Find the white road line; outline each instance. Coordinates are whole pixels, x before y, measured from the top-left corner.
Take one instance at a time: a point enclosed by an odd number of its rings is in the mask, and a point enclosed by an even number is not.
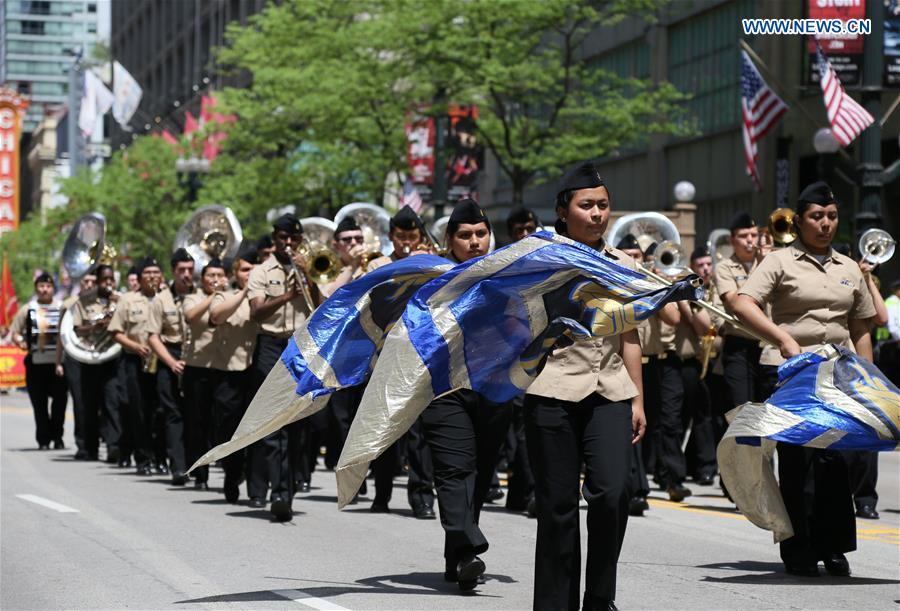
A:
[[[16,497],[54,510],[61,513],[78,513],[79,510],[70,507],[44,498],[36,495],[28,494],[17,494]]]
[[[272,593],[320,611],[351,611],[345,607],[336,604],[324,599],[318,598],[296,589],[289,589],[285,590],[273,590]]]

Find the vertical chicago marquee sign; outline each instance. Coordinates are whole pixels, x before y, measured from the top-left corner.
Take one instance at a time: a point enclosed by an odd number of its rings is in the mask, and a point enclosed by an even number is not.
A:
[[[22,122],[29,102],[11,90],[0,89],[0,234],[17,229],[19,224],[19,207],[20,195],[19,172],[19,145],[21,136]]]

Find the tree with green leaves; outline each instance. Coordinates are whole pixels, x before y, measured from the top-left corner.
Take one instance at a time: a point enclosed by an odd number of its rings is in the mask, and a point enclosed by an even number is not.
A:
[[[607,0],[583,4],[566,0],[523,1],[385,0],[290,0],[269,6],[245,27],[231,26],[217,59],[224,68],[251,76],[250,87],[224,90],[225,107],[239,116],[225,145],[229,160],[213,170],[204,200],[246,196],[244,204],[255,210],[295,202],[305,213],[324,208],[332,209],[362,195],[381,202],[386,174],[404,170],[406,165],[404,127],[414,109],[437,115],[444,113],[449,102],[479,105],[479,135],[511,183],[513,202],[522,202],[528,186],[557,176],[565,166],[587,157],[599,158],[644,141],[653,133],[677,133],[678,103],[683,97],[669,84],[619,76],[598,68],[585,51],[590,38],[629,15],[651,19],[661,0]],[[249,164],[257,168],[257,179],[243,176],[238,167]],[[275,184],[279,176],[292,190],[287,194]]]
[[[179,149],[158,137],[140,137],[126,150],[116,152],[100,172],[94,173],[85,168],[72,177],[62,181],[62,192],[69,200],[65,206],[47,210],[42,224],[41,215],[33,214],[21,223],[17,231],[4,234],[0,242],[0,251],[10,258],[14,283],[20,299],[32,293],[31,273],[38,267],[55,273],[60,269],[62,250],[72,224],[82,215],[91,212],[100,212],[105,216],[107,224],[107,241],[116,247],[123,264],[151,253],[161,261],[168,261],[175,233],[194,207],[188,200],[186,187],[180,183],[174,168]]]

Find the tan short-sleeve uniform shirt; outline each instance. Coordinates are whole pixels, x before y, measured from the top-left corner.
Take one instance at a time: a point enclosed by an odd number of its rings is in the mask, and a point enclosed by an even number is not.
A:
[[[109,332],[123,332],[126,337],[143,345],[147,345],[150,334],[150,312],[152,303],[159,297],[155,296],[148,298],[140,291],[124,293],[120,298],[108,328]]]
[[[768,254],[739,292],[752,298],[761,306],[770,305],[772,321],[792,336],[804,351],[811,350],[830,342],[854,350],[849,333],[849,319],[868,319],[876,314],[873,301],[858,265],[851,259],[832,250],[820,260],[798,243]],[[765,365],[780,365],[785,360],[775,346],[766,346],[759,361]]]
[[[188,323],[183,314],[197,306],[209,296],[200,289],[184,298],[181,308],[182,317],[185,322],[184,327],[186,331],[182,358],[188,366],[207,368],[212,367],[216,354],[216,345],[214,336],[218,329],[210,325],[208,308],[201,316],[192,323]]]
[[[288,288],[289,268],[283,264],[273,255],[263,263],[254,267],[250,274],[248,284],[248,299],[263,298],[267,301],[272,298],[282,296]],[[263,334],[283,338],[289,337],[307,319],[308,311],[303,296],[301,295],[295,299],[284,304],[259,324],[259,332]]]
[[[722,296],[730,292],[738,293],[758,265],[755,258],[748,272],[744,264],[733,254],[731,257],[716,264],[713,287],[721,301],[725,301]],[[719,332],[723,337],[729,335],[754,340],[755,337],[735,327],[723,320]]]
[[[149,326],[152,333],[158,334],[164,343],[169,344],[181,345],[184,340],[184,323],[183,312],[172,291],[167,288],[158,293],[151,307]]]
[[[623,359],[619,354],[621,343],[620,335],[604,338],[594,338],[584,341],[579,341],[565,347],[555,349],[548,358],[545,367],[527,390],[526,394],[544,396],[577,403],[594,392],[611,401],[623,401],[638,396],[638,391],[625,368]],[[633,258],[617,249],[604,245],[602,251],[604,256],[624,267],[635,269],[636,265]]]
[[[216,355],[211,368],[223,371],[245,371],[251,364],[256,342],[256,337],[259,331],[257,323],[250,318],[250,309],[249,300],[245,298],[235,312],[223,324],[216,326],[215,339],[215,345]],[[211,309],[225,301],[227,295],[223,293],[217,293],[213,298]]]

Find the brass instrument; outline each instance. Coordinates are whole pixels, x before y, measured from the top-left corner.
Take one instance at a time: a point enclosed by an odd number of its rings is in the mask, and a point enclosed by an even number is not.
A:
[[[341,272],[343,265],[338,255],[330,248],[333,238],[336,225],[333,221],[319,217],[308,217],[300,220],[303,230],[303,240],[298,247],[298,253],[302,255],[306,261],[305,271],[312,282],[319,285],[333,282]]]
[[[701,371],[699,376],[700,380],[704,379],[708,371],[708,367],[712,351],[717,336],[716,327],[711,325],[702,338],[700,338],[701,346]]]
[[[393,245],[389,238],[390,222],[390,215],[384,208],[368,203],[355,202],[344,206],[335,214],[334,223],[335,227],[340,224],[343,219],[349,216],[354,219],[362,231],[364,239],[364,245],[367,251],[380,253],[380,255],[390,256],[393,251]]]
[[[151,350],[149,356],[143,359],[143,363],[142,372],[150,374],[156,374],[158,367],[158,356],[155,351]]]
[[[234,214],[229,208],[218,205],[207,205],[196,210],[177,232],[173,245],[173,250],[184,247],[195,261],[194,271],[195,277],[199,277],[202,270],[211,260],[236,256],[243,238],[241,226]]]
[[[361,266],[364,272],[368,270],[368,267],[371,262],[384,256],[380,251],[365,251],[363,255],[362,254]],[[408,250],[408,247],[404,247],[404,251]]]
[[[299,283],[303,297],[309,313],[312,313],[316,307],[311,294],[306,278],[297,268],[293,258],[294,254],[293,250],[289,247],[285,250],[289,261],[289,268],[288,279],[293,278],[295,282]],[[306,269],[309,269],[313,263],[308,259]],[[311,255],[313,251],[309,251]],[[299,252],[302,256],[302,251]]]
[[[649,246],[654,242],[658,244],[669,242],[677,244],[681,243],[680,235],[673,222],[662,214],[655,212],[646,212],[625,215],[616,220],[607,232],[606,243],[614,247],[629,233],[635,237],[642,251],[646,251]]]
[[[716,228],[710,234],[707,243],[708,248],[712,258],[714,266],[723,260],[729,259],[733,254],[733,248],[731,244],[731,233],[729,229],[725,228]]]
[[[797,237],[797,235],[794,223],[795,212],[789,208],[778,208],[771,213],[768,220],[767,229],[768,233],[776,244],[787,245],[792,243]]]
[[[665,275],[670,277],[674,277],[682,273],[686,270],[685,261],[686,257],[685,252],[680,243],[671,240],[667,240],[658,244],[654,254],[656,267]]]
[[[883,263],[891,259],[895,251],[896,242],[888,232],[877,228],[873,228],[866,231],[861,235],[858,246],[863,261],[876,265]]]
[[[78,280],[97,264],[104,264],[114,266],[117,256],[116,248],[105,240],[106,234],[106,225],[104,216],[99,213],[91,213],[78,218],[66,241],[63,251],[63,264],[70,276]],[[77,361],[88,364],[100,364],[116,358],[121,352],[121,346],[113,341],[111,335],[105,329],[86,338],[78,336],[75,332],[72,316],[63,315],[59,324],[59,338],[67,355]],[[102,316],[88,322],[95,323],[111,316],[115,309],[115,304],[111,302],[110,306]]]

